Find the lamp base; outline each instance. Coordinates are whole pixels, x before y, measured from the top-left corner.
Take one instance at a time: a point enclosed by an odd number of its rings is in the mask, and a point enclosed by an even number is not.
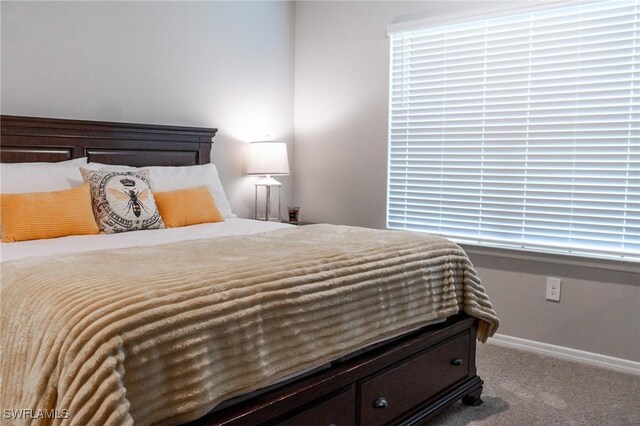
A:
[[[255,183],[255,209],[254,216],[256,220],[273,221],[281,222],[281,188],[282,184],[269,176],[266,177]],[[264,217],[259,217],[258,212],[259,211],[258,204],[258,190],[261,186],[265,188],[266,195]],[[277,215],[271,215],[271,189],[276,187],[278,191],[277,194]]]
[[[256,186],[282,186],[282,184],[276,180],[269,176],[267,176],[256,182]]]

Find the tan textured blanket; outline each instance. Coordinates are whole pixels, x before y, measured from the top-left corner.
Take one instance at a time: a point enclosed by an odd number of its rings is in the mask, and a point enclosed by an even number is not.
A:
[[[1,289],[1,337],[2,409],[32,409],[32,417],[55,408],[61,418],[50,423],[80,425],[173,424],[199,418],[223,400],[261,388],[296,372],[319,365],[433,319],[449,316],[461,310],[481,319],[478,339],[485,340],[495,332],[499,322],[470,262],[460,248],[447,240],[418,234],[324,225],[316,225],[247,236],[222,237],[156,246],[94,252],[2,263]],[[41,419],[33,423],[49,423]]]

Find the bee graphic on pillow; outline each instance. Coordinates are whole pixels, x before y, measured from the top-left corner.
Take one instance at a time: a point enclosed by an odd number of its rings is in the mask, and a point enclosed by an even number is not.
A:
[[[148,212],[143,203],[149,196],[150,190],[147,188],[139,192],[135,187],[135,181],[126,178],[119,181],[123,185],[123,189],[108,188],[109,193],[120,201],[127,202],[127,215],[132,210],[134,214],[138,219],[141,215],[142,211]]]

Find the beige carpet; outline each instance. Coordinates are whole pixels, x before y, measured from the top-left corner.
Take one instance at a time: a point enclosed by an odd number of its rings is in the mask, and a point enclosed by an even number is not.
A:
[[[621,426],[626,425],[640,425],[640,377],[530,353],[489,344],[478,345],[478,372],[485,382],[483,396],[484,404],[477,407],[467,407],[458,402],[423,425],[483,425],[498,426],[601,425]]]

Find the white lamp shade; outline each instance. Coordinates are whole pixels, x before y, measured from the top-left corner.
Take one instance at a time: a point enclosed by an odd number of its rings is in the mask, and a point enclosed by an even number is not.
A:
[[[249,159],[247,167],[247,174],[252,175],[267,175],[271,176],[284,175],[290,175],[286,143],[282,142],[254,142],[249,144]]]

